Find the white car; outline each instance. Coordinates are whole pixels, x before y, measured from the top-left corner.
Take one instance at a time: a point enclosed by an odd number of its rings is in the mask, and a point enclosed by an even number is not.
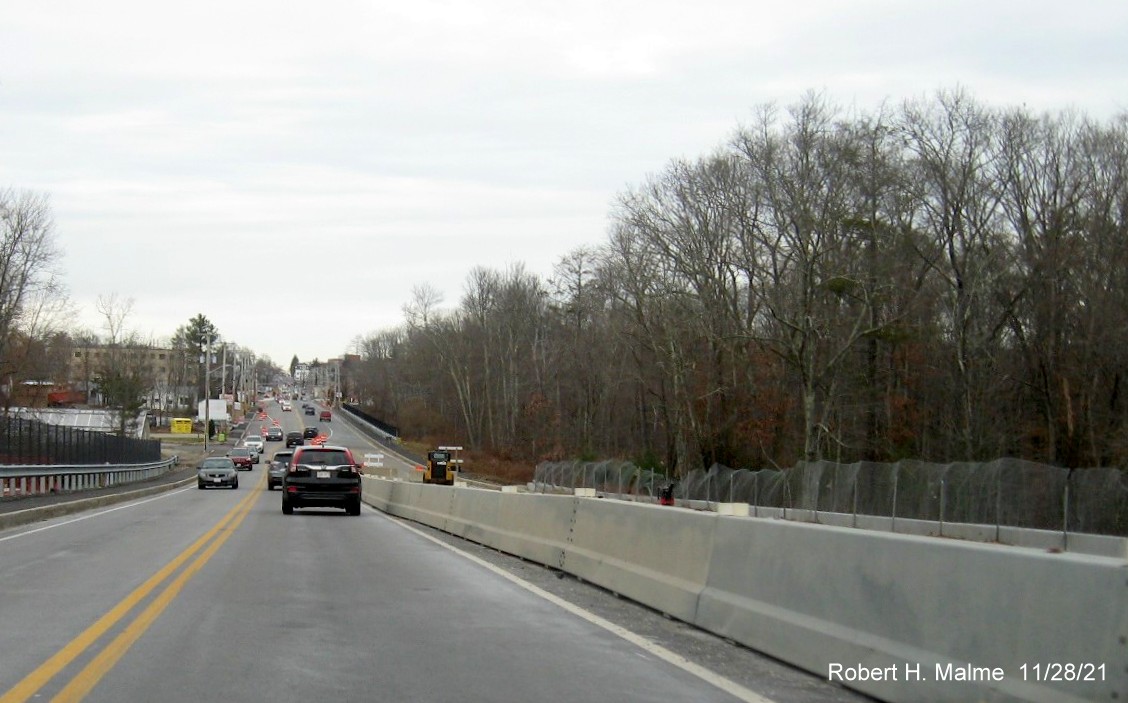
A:
[[[281,401],[281,407],[282,411],[292,411],[292,404],[288,401]]]
[[[257,454],[263,454],[265,447],[265,443],[262,437],[258,436],[251,436],[243,439],[243,446],[252,449],[254,449]],[[257,456],[256,458],[256,464],[257,462]]]

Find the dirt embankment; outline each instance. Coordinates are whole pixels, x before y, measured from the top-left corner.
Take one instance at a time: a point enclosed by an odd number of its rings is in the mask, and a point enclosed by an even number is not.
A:
[[[207,452],[205,452],[202,439],[195,436],[173,435],[154,435],[152,439],[160,439],[162,458],[170,458],[178,455],[180,465],[195,465],[206,455],[215,453],[222,448],[224,452],[231,447],[230,442],[221,443],[209,442]]]
[[[478,450],[466,450],[458,455],[464,462],[462,467],[467,477],[495,482],[501,484],[522,484],[532,480],[536,464],[525,460],[515,460],[509,457],[493,454]],[[443,446],[443,442],[428,437],[421,440],[407,440],[402,444],[419,457],[426,457],[427,452],[439,446]]]

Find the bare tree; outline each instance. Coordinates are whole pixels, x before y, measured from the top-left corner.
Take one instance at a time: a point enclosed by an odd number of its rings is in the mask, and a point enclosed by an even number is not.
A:
[[[118,432],[123,436],[136,429],[135,424],[141,409],[145,407],[146,397],[155,384],[150,357],[152,345],[141,342],[136,333],[126,329],[126,322],[133,306],[133,299],[120,300],[115,293],[108,296],[98,296],[97,309],[104,319],[107,336],[107,342],[96,372],[96,382],[106,405],[118,409]]]
[[[679,160],[619,197],[606,243],[565,255],[548,286],[520,268],[472,270],[457,308],[440,311],[438,291],[423,286],[405,308],[406,327],[362,342],[365,395],[431,435],[458,436],[474,446],[527,456],[628,456],[683,472],[715,461],[737,465],[786,464],[798,458],[974,460],[1012,454],[1067,463],[1124,461],[1128,450],[1128,125],[1128,117],[1108,125],[987,110],[959,90],[870,114],[848,115],[814,94],[782,113],[765,106],[754,123],[737,131],[723,150],[696,160]]]
[[[1,360],[11,377],[34,381],[48,394],[52,388],[64,385],[69,381],[69,356],[70,348],[65,335],[61,330],[66,329],[73,318],[73,313],[61,289],[56,286],[48,286],[31,291],[27,297],[17,326],[7,346],[6,357]],[[44,396],[38,400],[46,402],[49,396]]]
[[[819,459],[828,440],[840,444],[843,440],[829,425],[839,399],[842,367],[857,345],[889,323],[873,316],[876,291],[868,279],[864,258],[856,255],[866,247],[857,228],[849,226],[856,214],[850,198],[851,160],[855,147],[848,134],[836,126],[837,110],[813,94],[789,110],[788,120],[780,125],[773,108],[763,108],[756,128],[743,130],[735,142],[764,201],[752,234],[758,239],[757,254],[762,257],[752,288],[762,299],[762,317],[754,336],[794,371],[801,389],[803,424],[803,457]]]
[[[908,102],[903,109],[901,127],[909,151],[913,154],[914,177],[921,187],[921,226],[929,236],[931,247],[922,253],[941,285],[942,318],[937,321],[944,334],[943,345],[950,349],[953,384],[957,394],[956,431],[963,455],[970,459],[996,454],[987,441],[987,403],[999,391],[994,364],[999,359],[998,348],[1012,302],[998,295],[1002,284],[999,276],[1007,270],[1011,253],[1001,228],[1000,187],[992,177],[995,157],[995,116],[961,91],[942,92],[935,102]]]
[[[5,189],[0,191],[0,378],[6,379],[9,389],[21,370],[13,348],[18,336],[35,336],[37,328],[42,328],[51,315],[44,315],[63,299],[63,292],[55,270],[60,254],[54,243],[54,226],[47,196]],[[10,405],[10,393],[5,396],[5,409]]]
[[[930,264],[917,254],[921,248],[914,220],[919,207],[919,196],[909,176],[894,115],[883,107],[871,115],[860,115],[841,122],[836,128],[840,141],[839,157],[844,165],[847,215],[841,225],[846,245],[843,257],[854,256],[854,279],[836,281],[849,306],[865,318],[863,334],[844,363],[842,376],[843,402],[838,404],[834,425],[841,440],[835,443],[839,449],[850,444],[858,448],[854,456],[875,460],[901,456],[914,450],[904,442],[917,428],[906,428],[903,378],[894,361],[900,351],[915,335],[919,297],[928,279]]]
[[[1082,436],[1074,420],[1081,408],[1074,408],[1074,396],[1083,388],[1084,376],[1077,377],[1080,343],[1087,341],[1078,316],[1085,302],[1076,284],[1083,279],[1084,254],[1083,202],[1090,189],[1090,171],[1082,158],[1080,132],[1088,127],[1073,117],[1036,119],[1021,111],[1013,111],[1002,119],[996,179],[1002,190],[1001,205],[1015,238],[1016,268],[1010,295],[1016,304],[1007,311],[1011,333],[1023,354],[1027,367],[1024,374],[1042,417],[1046,460],[1075,465]]]
[[[457,400],[468,442],[473,446],[479,446],[482,432],[483,408],[488,404],[476,390],[471,377],[470,350],[475,344],[465,332],[464,317],[458,314],[442,314],[437,309],[443,298],[433,286],[425,284],[413,288],[413,300],[405,306],[404,311],[410,335],[418,342],[426,344],[431,352],[438,358],[440,366],[450,378],[457,396]]]
[[[614,367],[614,357],[607,351],[607,327],[597,324],[605,309],[605,302],[596,279],[599,269],[598,253],[590,247],[580,247],[562,257],[556,265],[554,275],[549,284],[553,295],[553,311],[560,325],[550,341],[545,343],[545,352],[551,359],[544,367],[549,376],[546,392],[551,399],[552,413],[547,430],[551,433],[550,454],[559,458],[567,447],[582,453],[590,453],[595,445],[601,411],[615,383],[606,371]]]
[[[1084,169],[1090,176],[1080,211],[1083,238],[1077,242],[1081,252],[1074,285],[1080,302],[1075,308],[1078,337],[1085,340],[1085,352],[1078,362],[1078,387],[1088,398],[1076,416],[1086,420],[1086,451],[1081,460],[1091,465],[1128,465],[1128,404],[1124,385],[1128,379],[1128,112],[1108,125],[1090,125],[1078,135],[1078,148]]]
[[[665,464],[674,471],[689,470],[697,465],[693,458],[698,452],[692,416],[686,416],[689,406],[687,390],[693,362],[685,335],[680,332],[687,319],[692,319],[692,312],[681,307],[690,300],[683,295],[667,261],[660,256],[654,242],[638,218],[630,215],[645,211],[645,204],[627,201],[620,206],[627,215],[611,234],[611,241],[605,252],[605,266],[618,283],[616,290],[619,332],[627,338],[633,364],[633,374],[640,391],[639,413],[654,417],[649,435],[656,441],[664,441]]]

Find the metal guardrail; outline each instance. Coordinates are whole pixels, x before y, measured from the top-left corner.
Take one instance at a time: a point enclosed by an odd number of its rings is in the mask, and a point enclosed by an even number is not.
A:
[[[398,438],[368,421],[352,407],[346,404],[340,407],[345,412],[340,415],[350,422],[352,426],[364,433],[367,437],[406,462],[414,464],[422,464],[426,459],[417,456],[405,448],[399,445]]]
[[[0,496],[7,498],[89,490],[133,483],[156,477],[168,472],[179,462],[179,456],[160,461],[138,464],[99,465],[14,465],[0,466]]]

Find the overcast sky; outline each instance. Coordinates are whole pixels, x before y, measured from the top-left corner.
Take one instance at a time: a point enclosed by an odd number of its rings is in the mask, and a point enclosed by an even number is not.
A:
[[[516,261],[547,277],[558,258],[581,245],[605,242],[610,208],[617,194],[658,172],[673,158],[706,156],[766,102],[789,105],[811,90],[860,110],[961,86],[982,103],[1056,112],[1072,107],[1103,121],[1128,109],[1128,2],[1113,0],[760,2],[754,0],[372,1],[322,0],[292,8],[278,2],[235,0],[165,3],[148,0],[15,0],[0,5],[0,186],[46,193],[51,200],[67,286],[83,327],[103,333],[94,301],[110,294],[135,301],[127,326],[146,336],[166,338],[198,312],[213,320],[224,337],[286,367],[295,353],[303,361],[342,355],[357,336],[400,325],[414,285],[430,282],[453,308],[474,265],[501,269]]]

